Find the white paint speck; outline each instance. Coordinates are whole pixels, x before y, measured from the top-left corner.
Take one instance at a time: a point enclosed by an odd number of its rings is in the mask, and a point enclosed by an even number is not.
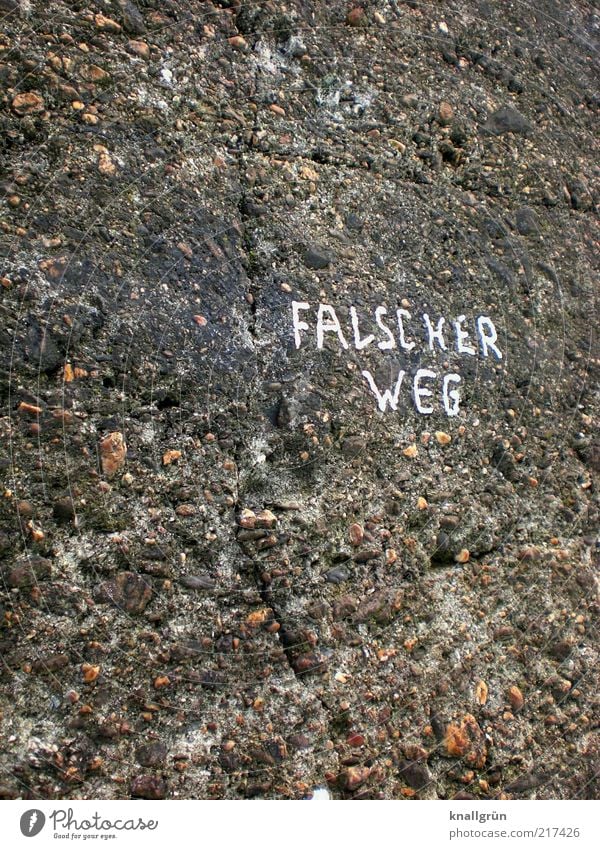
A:
[[[318,786],[314,789],[313,794],[310,800],[315,801],[322,801],[331,800],[331,796],[328,790],[325,786]]]

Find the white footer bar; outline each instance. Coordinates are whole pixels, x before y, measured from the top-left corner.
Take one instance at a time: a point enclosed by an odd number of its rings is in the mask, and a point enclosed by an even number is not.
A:
[[[130,847],[216,847],[252,849],[267,849],[271,846],[314,848],[364,849],[381,846],[390,849],[416,846],[485,848],[490,847],[530,847],[533,840],[539,849],[596,849],[600,846],[599,807],[598,801],[515,801],[511,802],[383,801],[339,802],[332,805],[319,805],[288,801],[5,801],[0,804],[1,843],[8,847],[59,847],[67,844],[110,845],[123,849]]]

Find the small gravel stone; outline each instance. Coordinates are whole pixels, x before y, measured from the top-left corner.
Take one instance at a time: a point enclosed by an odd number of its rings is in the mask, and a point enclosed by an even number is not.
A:
[[[141,35],[145,32],[146,28],[143,15],[132,0],[119,0],[119,4],[124,28],[129,34],[136,35]]]
[[[533,128],[529,121],[519,112],[514,108],[506,105],[490,115],[485,123],[484,128],[488,133],[495,135],[502,135],[510,132],[516,134],[527,134],[531,132]]]
[[[230,45],[237,50],[244,51],[248,51],[248,44],[246,40],[243,36],[238,35],[229,38],[228,40]]]
[[[325,573],[325,580],[330,583],[337,584],[343,583],[349,579],[349,572],[344,569],[339,567],[335,567]]]
[[[365,26],[367,22],[365,11],[362,7],[357,6],[350,10],[347,15],[346,20],[347,24],[352,27],[358,27]]]
[[[442,126],[446,126],[450,124],[454,117],[454,110],[452,106],[447,101],[442,101],[439,106],[438,113],[438,117],[439,121]]]
[[[30,558],[29,561],[12,569],[7,575],[6,580],[8,586],[14,588],[24,588],[30,586],[34,586],[37,582],[47,580],[52,576],[52,566],[51,561],[44,558]]]
[[[452,757],[461,758],[468,764],[479,769],[483,768],[487,757],[487,749],[484,735],[475,718],[470,714],[466,714],[459,725],[455,723],[451,723],[447,726],[444,739],[447,754]]]
[[[136,573],[128,572],[121,572],[113,579],[103,582],[94,589],[94,598],[101,603],[111,603],[125,612],[134,614],[143,612],[152,597],[152,589],[149,583]]]
[[[112,19],[100,13],[96,14],[94,19],[96,27],[100,30],[111,33],[120,33],[122,28],[121,25]]]
[[[68,666],[70,662],[70,659],[68,655],[64,653],[48,653],[37,659],[33,662],[32,667],[33,671],[40,674],[49,673],[54,673]]]
[[[369,548],[367,549],[363,549],[358,552],[353,556],[353,560],[358,563],[362,563],[367,562],[371,560],[379,558],[382,554],[382,550],[375,548]]]
[[[481,680],[476,684],[475,696],[477,703],[481,705],[485,705],[487,701],[488,697],[488,686],[485,681]]]
[[[361,525],[357,523],[353,523],[349,529],[349,535],[350,541],[353,546],[358,547],[362,543],[364,536],[364,531]]]
[[[101,670],[101,666],[87,663],[83,663],[81,667],[82,676],[85,683],[91,683],[95,681],[98,677]]]
[[[171,464],[177,461],[181,458],[182,454],[180,450],[175,449],[171,449],[163,454],[162,461],[163,465],[166,466]]]
[[[523,708],[524,702],[524,697],[520,689],[516,685],[512,685],[508,690],[507,694],[509,702],[511,706],[514,711],[519,711]]]
[[[146,42],[137,40],[130,40],[127,45],[127,51],[141,58],[146,60],[150,58],[150,50],[149,46]]]
[[[34,510],[32,504],[28,501],[22,500],[17,503],[16,507],[18,515],[22,519],[28,519],[32,518],[34,514]]]
[[[521,207],[516,214],[516,224],[518,232],[522,235],[528,236],[539,232],[539,223],[535,212],[530,207]]]
[[[371,773],[371,769],[366,766],[352,766],[340,774],[339,783],[342,788],[348,792],[352,792],[364,784],[368,779]]]
[[[53,517],[57,523],[67,523],[72,522],[75,518],[75,510],[72,499],[67,497],[56,500],[53,506]]]
[[[179,579],[180,583],[185,587],[194,590],[213,590],[216,586],[216,580],[207,574],[199,574],[197,575],[188,575],[184,576]]]
[[[22,116],[43,112],[45,108],[45,104],[42,96],[38,93],[31,91],[18,94],[12,99],[12,107],[17,115]]]
[[[100,455],[103,474],[110,479],[122,468],[125,462],[127,450],[123,434],[119,432],[112,432],[100,442]]]
[[[142,775],[133,779],[131,786],[131,797],[136,798],[155,800],[165,799],[167,792],[167,786],[164,780],[158,776],[150,775]]]
[[[325,249],[315,246],[307,248],[304,254],[304,263],[309,269],[321,270],[326,268],[332,263],[332,254]]]
[[[431,774],[426,764],[415,761],[402,761],[399,766],[398,775],[401,780],[406,782],[412,788],[418,790],[424,789],[431,782]]]

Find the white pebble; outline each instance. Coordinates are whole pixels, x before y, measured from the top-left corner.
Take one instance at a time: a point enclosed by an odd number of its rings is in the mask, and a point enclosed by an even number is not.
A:
[[[331,796],[328,790],[325,786],[317,786],[314,790],[312,796],[310,800],[315,801],[322,801],[331,800]]]

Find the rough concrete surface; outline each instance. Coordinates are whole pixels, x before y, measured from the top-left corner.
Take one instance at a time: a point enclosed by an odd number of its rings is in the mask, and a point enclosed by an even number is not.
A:
[[[416,799],[599,798],[598,665],[598,348],[596,339],[598,251],[598,11],[586,0],[408,2],[129,0],[78,2],[0,0],[0,796],[9,799],[309,798],[321,786],[334,798]]]

